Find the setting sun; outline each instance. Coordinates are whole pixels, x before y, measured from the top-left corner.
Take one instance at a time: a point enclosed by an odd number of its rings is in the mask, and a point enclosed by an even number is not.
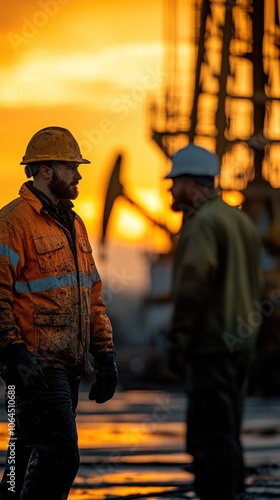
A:
[[[132,209],[128,206],[126,201],[120,200],[116,202],[112,216],[111,225],[114,229],[114,234],[119,238],[123,238],[128,241],[135,241],[133,242],[141,241],[145,237],[146,231],[146,223],[144,219],[141,215],[137,213],[136,209]]]
[[[122,149],[127,156],[126,167],[123,172],[123,180],[128,191],[140,195],[139,204],[152,214],[158,215],[163,209],[164,199],[154,188],[160,178],[163,159],[146,133],[147,123],[146,108],[148,98],[159,90],[163,84],[164,74],[162,67],[163,46],[162,35],[162,0],[132,3],[122,0],[116,4],[110,0],[97,4],[87,0],[81,5],[77,0],[42,0],[38,3],[30,0],[24,3],[16,0],[13,5],[13,10],[6,8],[2,25],[1,52],[0,102],[2,113],[2,166],[0,170],[0,179],[6,187],[1,199],[1,206],[16,197],[21,184],[25,181],[24,173],[19,165],[28,141],[36,131],[47,126],[56,125],[68,128],[80,143],[82,153],[93,163],[82,171],[83,179],[79,187],[80,196],[75,202],[75,209],[84,219],[91,236],[97,237],[100,233],[110,165],[108,160],[116,150]],[[121,241],[131,241],[138,242],[146,238],[147,222],[128,202],[121,202],[114,208],[110,225],[110,234]]]

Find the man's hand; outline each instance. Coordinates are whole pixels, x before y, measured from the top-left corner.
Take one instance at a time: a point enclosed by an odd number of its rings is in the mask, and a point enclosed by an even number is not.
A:
[[[42,390],[46,390],[47,388],[46,378],[35,358],[27,349],[26,345],[22,343],[19,343],[8,346],[1,354],[1,364],[3,368],[1,371],[1,376],[7,385],[15,385],[18,394],[23,393],[30,393],[33,389]]]
[[[91,387],[89,395],[89,400],[95,400],[99,404],[103,403],[107,401],[112,398],[115,392],[118,380],[118,372],[114,352],[109,352],[98,355],[95,359],[96,375],[96,381]]]

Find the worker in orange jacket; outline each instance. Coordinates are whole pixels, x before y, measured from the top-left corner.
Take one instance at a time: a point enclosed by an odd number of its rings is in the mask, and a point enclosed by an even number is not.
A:
[[[31,500],[65,500],[78,470],[79,460],[75,415],[80,377],[93,371],[88,355],[92,355],[97,380],[92,387],[88,398],[102,404],[114,395],[118,378],[111,324],[106,312],[102,292],[102,284],[92,255],[92,251],[83,221],[73,210],[72,200],[78,196],[78,184],[82,177],[78,169],[79,164],[91,163],[82,157],[78,144],[72,134],[66,129],[59,127],[49,127],[39,131],[31,138],[22,161],[28,178],[33,177],[33,181],[26,182],[20,189],[20,197],[5,206],[0,213],[0,373],[7,386],[7,397],[9,417],[14,414],[14,425],[11,435],[4,475],[0,487],[0,500],[12,499]],[[16,450],[11,464],[11,450],[14,445]],[[9,400],[11,408],[15,402],[14,412],[9,411]]]

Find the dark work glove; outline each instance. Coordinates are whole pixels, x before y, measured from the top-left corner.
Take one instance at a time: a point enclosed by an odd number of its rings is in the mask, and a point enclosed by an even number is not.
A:
[[[103,403],[107,401],[113,397],[117,385],[118,379],[118,372],[116,363],[115,358],[116,356],[114,352],[107,352],[99,355],[95,357],[96,381],[92,386],[88,397],[90,401],[91,400],[95,400],[99,404]]]
[[[17,343],[9,346],[4,349],[1,354],[1,376],[7,385],[15,385],[15,389],[17,394],[30,392],[34,389],[41,390],[46,390],[47,388],[46,378],[35,358],[28,350],[25,344],[21,343]]]

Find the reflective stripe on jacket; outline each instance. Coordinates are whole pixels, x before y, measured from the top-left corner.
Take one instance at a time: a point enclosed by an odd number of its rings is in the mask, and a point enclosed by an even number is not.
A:
[[[24,184],[20,191],[20,197],[4,207],[0,212],[0,348],[19,341],[24,341],[29,349],[41,363],[54,366],[64,365],[75,374],[89,373],[92,369],[87,357],[88,351],[93,355],[114,350],[110,320],[106,314],[100,277],[96,268],[84,223],[79,216],[75,215],[76,250],[77,256],[75,260],[63,227],[46,212],[42,210],[42,203]]]

